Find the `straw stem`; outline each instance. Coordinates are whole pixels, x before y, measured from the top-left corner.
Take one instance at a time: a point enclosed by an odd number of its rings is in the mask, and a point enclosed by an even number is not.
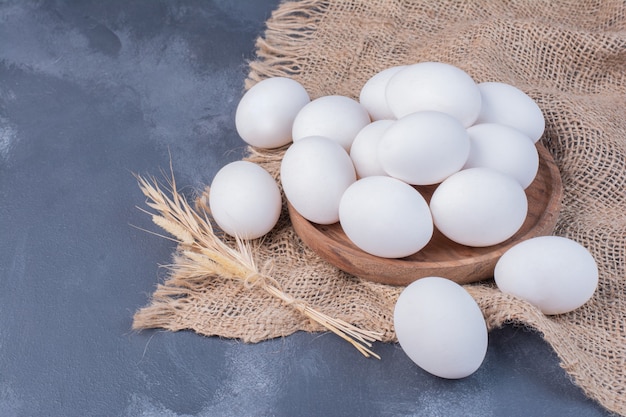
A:
[[[146,179],[136,175],[141,190],[147,199],[146,204],[158,213],[154,214],[143,210],[152,216],[153,222],[172,236],[179,243],[178,255],[170,268],[176,272],[178,276],[184,276],[190,279],[204,278],[209,279],[214,276],[237,280],[246,288],[258,287],[302,314],[350,343],[366,357],[381,358],[371,348],[373,342],[381,340],[381,334],[371,331],[361,329],[345,321],[328,316],[318,311],[303,301],[294,298],[284,291],[277,280],[267,274],[261,274],[254,261],[254,243],[236,237],[234,246],[228,245],[214,233],[208,213],[210,209],[201,201],[197,207],[202,213],[192,208],[176,189],[176,184],[173,175],[164,187],[154,178]]]

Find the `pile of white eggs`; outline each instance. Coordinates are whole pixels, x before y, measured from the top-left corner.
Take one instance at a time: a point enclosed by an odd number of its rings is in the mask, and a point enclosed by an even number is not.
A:
[[[544,132],[545,122],[539,106],[526,94],[514,86],[499,82],[476,83],[464,70],[438,61],[391,67],[376,74],[364,84],[358,100],[336,94],[311,100],[303,86],[293,79],[278,77],[262,80],[247,91],[237,106],[235,124],[240,137],[253,147],[271,149],[289,145],[282,159],[279,176],[286,199],[301,216],[316,224],[340,224],[347,237],[364,252],[384,258],[401,258],[418,252],[428,244],[435,228],[451,240],[467,246],[482,247],[499,244],[514,235],[526,220],[528,203],[525,191],[537,175],[539,160],[536,144]],[[463,287],[441,276],[418,279],[401,293],[394,312],[394,326],[400,345],[414,362],[430,373],[446,378],[462,378],[476,371],[485,357],[487,346],[487,328],[479,306]],[[552,236],[527,240],[513,247],[499,259],[495,272],[496,283],[501,290],[532,303],[548,314],[563,314],[584,304],[594,294],[598,279],[597,263],[586,249],[572,240]],[[221,168],[210,186],[209,203],[214,220],[224,232],[249,240],[263,236],[276,225],[283,205],[278,185],[267,171],[252,162],[238,161]],[[429,203],[414,186],[436,186]]]
[[[542,135],[545,124],[541,110],[529,96],[511,85],[495,82],[477,83],[459,67],[439,62],[423,62],[417,64],[392,67],[377,73],[363,85],[358,101],[345,96],[331,95],[311,100],[305,89],[295,80],[280,77],[265,79],[248,90],[238,105],[235,122],[238,133],[250,145],[260,148],[275,148],[290,144],[282,160],[280,176],[285,196],[294,209],[306,219],[317,224],[340,223],[348,238],[363,251],[379,257],[401,258],[419,251],[430,241],[435,227],[451,240],[467,246],[491,246],[505,241],[517,232],[526,219],[528,203],[524,189],[530,185],[538,171],[539,158],[535,144]],[[278,203],[272,190],[273,210],[263,211],[264,204],[251,214],[216,216],[217,223],[230,233],[230,229],[245,237],[258,237],[272,228]],[[429,204],[414,186],[438,184]],[[266,201],[263,187],[248,185],[251,202]],[[224,195],[212,202],[221,208]]]

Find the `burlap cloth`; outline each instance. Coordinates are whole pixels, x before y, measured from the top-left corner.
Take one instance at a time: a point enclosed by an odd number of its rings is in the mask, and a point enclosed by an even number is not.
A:
[[[501,81],[517,86],[536,100],[546,117],[546,130],[542,140],[554,157],[561,172],[565,195],[555,234],[576,239],[592,252],[600,268],[600,286],[590,302],[570,314],[547,317],[531,306],[499,292],[490,281],[467,287],[482,308],[490,329],[512,322],[536,329],[554,349],[566,371],[585,393],[609,410],[626,416],[626,21],[626,3],[622,0],[514,1],[306,0],[282,3],[268,21],[265,35],[257,41],[257,60],[251,63],[246,88],[269,76],[290,76],[303,84],[313,98],[334,93],[357,98],[361,87],[374,73],[390,66],[425,61],[443,61],[464,69],[477,81]],[[298,313],[257,289],[244,289],[240,283],[209,277],[202,281],[187,282],[170,275],[155,291],[150,304],[136,313],[134,328],[158,327],[172,330],[191,329],[203,335],[217,335],[252,342],[287,335],[299,330],[321,331]],[[364,328],[382,332],[384,341],[395,341],[392,320],[393,307],[401,288],[361,281],[326,264],[300,242],[284,213],[280,225],[265,241],[258,254],[259,260],[274,259],[273,275],[287,292],[328,314],[346,320]],[[250,148],[250,156],[277,176],[282,151],[260,152]],[[355,361],[362,360],[355,350]]]

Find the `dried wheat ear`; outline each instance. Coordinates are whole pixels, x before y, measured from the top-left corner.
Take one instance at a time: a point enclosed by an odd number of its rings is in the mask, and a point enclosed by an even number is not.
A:
[[[180,277],[210,279],[217,276],[238,281],[246,288],[256,286],[302,314],[350,343],[366,357],[381,357],[371,350],[372,342],[379,341],[382,335],[375,332],[361,329],[345,321],[331,317],[318,311],[303,301],[293,298],[283,290],[277,280],[270,275],[271,267],[258,268],[254,259],[255,246],[259,241],[245,241],[236,237],[232,246],[228,244],[216,234],[211,224],[209,207],[200,199],[196,208],[192,208],[183,196],[177,191],[175,180],[172,173],[165,186],[153,177],[147,178],[136,175],[141,191],[147,199],[146,203],[155,213],[139,208],[151,216],[154,223],[170,235],[179,244],[178,253],[173,264],[168,267]]]

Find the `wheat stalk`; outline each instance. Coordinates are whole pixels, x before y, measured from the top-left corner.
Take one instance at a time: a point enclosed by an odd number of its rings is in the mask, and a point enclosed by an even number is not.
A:
[[[136,175],[141,190],[147,199],[146,205],[158,213],[156,214],[140,209],[152,216],[153,222],[171,235],[179,245],[179,255],[171,268],[177,272],[191,278],[199,278],[217,276],[240,281],[245,287],[257,286],[302,314],[350,343],[366,357],[374,356],[380,360],[380,356],[371,350],[372,342],[381,340],[379,333],[361,329],[345,321],[331,317],[316,310],[303,301],[294,298],[283,291],[279,283],[267,273],[261,272],[254,261],[254,243],[236,237],[234,246],[228,245],[215,234],[208,215],[210,211],[204,202],[200,200],[195,211],[184,198],[178,193],[172,172],[165,188],[154,178],[147,179]]]

